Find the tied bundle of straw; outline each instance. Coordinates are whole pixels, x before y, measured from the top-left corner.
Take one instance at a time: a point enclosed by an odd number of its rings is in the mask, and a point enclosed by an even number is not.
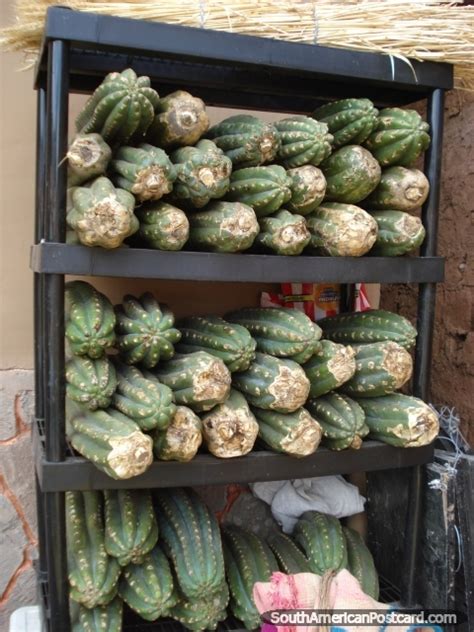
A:
[[[467,6],[460,0],[449,2],[442,0],[316,0],[310,1],[276,0],[143,0],[62,0],[61,4],[77,10],[219,30],[292,41],[386,53],[400,58],[448,62],[455,65],[455,82],[457,87],[474,90],[474,7]],[[19,50],[35,55],[40,45],[46,9],[56,0],[16,0],[16,23],[4,30],[0,43],[5,50]]]

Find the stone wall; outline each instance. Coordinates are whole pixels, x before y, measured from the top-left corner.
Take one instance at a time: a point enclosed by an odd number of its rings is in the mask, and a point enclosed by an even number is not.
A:
[[[448,405],[456,408],[461,418],[462,428],[470,443],[474,446],[474,249],[474,94],[454,92],[448,95],[445,113],[444,145],[439,225],[439,254],[446,257],[446,269],[445,282],[438,286],[432,370],[431,400],[434,405]],[[390,285],[382,287],[381,301],[382,307],[416,318],[417,286]]]
[[[37,540],[36,531],[36,513],[31,442],[31,424],[33,416],[33,370],[5,370],[0,372],[0,630],[7,632],[10,614],[18,607],[36,602],[36,582],[32,562],[36,555]]]

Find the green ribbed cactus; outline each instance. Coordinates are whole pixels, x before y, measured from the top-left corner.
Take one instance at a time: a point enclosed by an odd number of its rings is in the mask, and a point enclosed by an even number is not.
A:
[[[154,110],[159,101],[159,94],[150,87],[150,80],[147,76],[137,77],[133,69],[129,68],[120,73],[116,72],[108,74],[86,103],[76,118],[76,130],[81,133],[98,132],[107,143],[114,145],[124,144],[130,141],[140,141],[151,124],[154,118]]]
[[[118,596],[104,606],[97,606],[91,609],[85,607],[71,600],[70,604],[71,616],[72,632],[122,632],[122,620],[123,602]]]
[[[208,130],[207,137],[213,140],[226,154],[232,161],[234,168],[257,166],[274,161],[281,143],[279,135],[275,127],[271,124],[263,121],[252,115],[240,114],[225,119]]]
[[[256,342],[244,326],[236,324],[232,324],[217,316],[192,316],[180,320],[178,324],[181,334],[181,339],[176,348],[179,353],[191,353],[197,351],[204,351],[221,359],[231,372],[246,370],[255,357]]]
[[[116,366],[118,383],[116,391],[113,397],[113,406],[136,423],[144,431],[158,429],[162,430],[167,428],[176,410],[176,406],[173,402],[173,393],[170,388],[163,384],[151,373],[147,371],[141,371],[136,367],[117,362]]]
[[[191,460],[196,454],[202,442],[202,423],[200,419],[190,408],[183,406],[177,406],[176,411],[168,427],[164,430],[157,430],[154,434],[154,451],[155,455],[158,460],[174,460],[184,462]]]
[[[275,123],[275,127],[280,135],[281,145],[278,151],[276,160],[286,168],[293,168],[308,164],[317,166],[331,154],[333,137],[328,131],[328,126],[309,117],[301,115],[296,115],[281,120]]]
[[[204,102],[199,98],[193,96],[187,92],[179,90],[160,98],[155,108],[155,117],[151,125],[148,129],[146,137],[151,143],[162,147],[187,146],[194,145],[209,128],[209,119]]]
[[[227,612],[226,610],[229,599],[229,591],[225,582],[218,591],[210,594],[206,594],[199,598],[190,600],[182,596],[178,602],[171,610],[170,614],[172,618],[182,623],[185,628],[198,632],[204,630],[215,630],[220,622],[227,618]]]
[[[72,357],[67,361],[65,369],[66,381],[66,394],[72,400],[81,404],[92,410],[99,408],[107,408],[110,404],[117,385],[117,379],[115,369],[113,365],[107,357],[99,358],[94,360],[87,357]]]
[[[119,585],[119,594],[126,604],[142,618],[148,621],[154,621],[161,617],[169,615],[171,609],[178,600],[177,592],[174,586],[173,579],[167,558],[158,546],[145,555],[141,563],[137,564],[131,563],[123,569]]]
[[[298,457],[303,457],[314,453],[319,445],[322,434],[321,428],[317,420],[304,408],[299,408],[295,411],[290,413],[281,413],[270,410],[263,410],[253,406],[252,410],[257,420],[259,428],[259,436],[272,450]]]
[[[323,396],[308,400],[306,405],[311,414],[317,419],[322,429],[323,437],[322,444],[332,450],[340,451],[347,448],[358,449],[362,446],[362,440],[369,433],[369,429],[365,422],[365,414],[361,407],[353,400],[347,396],[336,392],[330,392]]]
[[[376,128],[364,143],[382,166],[398,165],[408,167],[412,165],[416,160],[430,145],[429,124],[423,121],[420,115],[414,110],[395,108],[387,108],[380,111]]]
[[[381,169],[379,164],[369,151],[357,145],[348,145],[337,150],[322,163],[321,168],[326,179],[326,201],[350,204],[356,204],[368,196],[377,186],[381,178]]]
[[[310,382],[310,397],[319,397],[341,386],[349,379],[353,376],[356,369],[355,352],[352,347],[335,343],[329,340],[321,340],[321,346],[307,362],[303,364],[303,368]]]
[[[303,216],[291,213],[282,209],[270,216],[259,219],[260,232],[257,236],[255,243],[271,250],[279,255],[294,256],[301,254],[310,241],[311,236],[307,228],[305,219]]]
[[[259,431],[259,426],[244,396],[232,388],[229,397],[222,403],[217,405],[209,412],[202,416],[202,431],[206,446],[210,453],[219,458],[231,458],[245,455],[252,450]]]
[[[122,146],[115,153],[110,165],[113,180],[115,185],[132,193],[136,198],[138,202],[153,200],[158,200],[171,191],[177,176],[176,169],[165,152],[161,149],[146,143],[142,143],[137,147]]]
[[[146,246],[155,249],[170,251],[174,251],[181,250],[189,238],[189,222],[185,213],[180,209],[173,205],[161,201],[145,204],[138,208],[135,212],[140,224],[137,236],[145,242]]]
[[[291,181],[284,168],[277,165],[244,168],[234,171],[231,176],[230,187],[225,199],[248,205],[253,208],[257,217],[263,217],[276,211],[291,198]]]
[[[293,538],[303,551],[308,560],[312,572],[318,575],[322,575],[329,570],[337,571],[347,567],[347,550],[342,528],[338,519],[332,516],[314,511],[307,511],[300,517],[293,531]]]
[[[181,334],[174,326],[174,315],[166,306],[160,305],[151,293],[147,292],[137,298],[130,295],[125,296],[121,304],[115,307],[116,320],[117,347],[124,362],[128,364],[140,364],[146,368],[152,368],[157,365],[159,361],[170,359],[174,354],[174,344],[179,341]]]
[[[376,242],[371,250],[371,254],[378,256],[399,256],[410,253],[418,248],[423,242],[425,238],[426,232],[420,219],[405,212],[393,210],[386,210],[382,211],[371,211],[370,214],[377,223],[378,229]]]
[[[160,543],[172,566],[180,592],[188,600],[204,599],[224,588],[225,578],[221,539],[217,521],[198,494],[193,489],[176,488],[157,490],[154,494],[157,521],[160,532]]]
[[[119,564],[123,567],[129,564],[143,564],[146,555],[155,547],[158,537],[158,529],[154,513],[151,496],[149,490],[104,490],[105,508],[105,547],[108,554],[118,560]]]
[[[112,305],[106,296],[84,281],[72,281],[65,284],[65,334],[70,350],[74,355],[87,356],[93,359],[101,358],[106,350],[115,345],[115,334],[114,330],[116,319]]]
[[[372,555],[366,545],[360,534],[356,531],[348,527],[343,527],[343,531],[346,543],[348,555],[348,570],[358,581],[364,593],[377,601],[379,597],[379,580]]]
[[[204,211],[194,213],[189,216],[190,230],[189,245],[199,250],[223,253],[228,252],[234,253],[246,250],[251,247],[259,231],[259,226],[255,213],[251,207],[238,202],[215,202],[208,205]]]
[[[320,205],[324,198],[326,190],[326,180],[321,170],[311,165],[303,165],[303,166],[288,170],[287,173],[291,180],[290,188],[291,192],[291,198],[286,204],[286,208],[292,212],[305,216],[313,211]]]
[[[384,341],[355,346],[356,354],[355,358],[356,364],[356,370],[353,376],[341,386],[341,390],[350,396],[365,397],[376,397],[385,395],[401,388],[412,377],[413,363],[410,353],[396,342],[390,341]]]
[[[175,166],[177,177],[173,191],[173,198],[180,202],[195,208],[202,208],[212,199],[221,198],[227,191],[229,187],[232,164],[229,158],[210,140],[200,140],[195,147],[184,147],[176,150],[170,155]]]
[[[290,575],[300,573],[308,573],[312,572],[308,561],[301,551],[288,536],[283,533],[274,532],[267,539],[267,543],[272,551],[277,561],[281,572]]]
[[[223,402],[228,396],[230,391],[231,377],[230,372],[222,360],[204,351],[198,351],[193,353],[179,354],[167,362],[161,363],[156,370],[156,375],[160,381],[170,387],[174,394],[175,402],[180,405],[186,405],[196,412],[206,411]]]
[[[153,459],[152,448],[152,439],[141,432],[137,424],[121,413],[113,409],[90,411],[81,407],[70,400],[66,400],[66,416],[67,436],[74,449],[111,477],[115,479],[127,479],[141,474],[150,466]]]
[[[277,358],[263,353],[257,353],[255,360],[246,371],[234,374],[232,383],[234,387],[242,392],[247,400],[252,406],[284,413],[294,412],[305,403],[309,392],[309,382],[301,366],[290,360]]]
[[[321,329],[308,316],[298,310],[274,308],[241,308],[226,315],[227,319],[231,322],[245,327],[256,341],[258,350],[262,352],[273,356],[290,359],[296,362],[303,363],[313,355],[320,347]]]
[[[253,587],[256,582],[266,582],[270,581],[272,573],[278,570],[278,564],[271,550],[265,542],[253,533],[235,526],[224,527],[222,534],[227,581],[229,586],[231,595],[230,608],[234,616],[243,622],[245,629],[254,630],[261,624],[260,616],[253,599]]]
[[[411,323],[403,316],[384,310],[370,310],[362,312],[343,313],[321,319],[318,323],[322,330],[325,338],[343,344],[364,344],[389,340],[396,342],[406,349],[413,347],[415,343],[417,332]]]
[[[310,245],[319,255],[334,256],[359,257],[367,253],[375,244],[377,237],[377,223],[371,215],[362,209],[351,204],[330,203],[325,202],[306,217],[307,226],[311,236]]]
[[[80,185],[87,181],[97,177],[105,173],[112,155],[112,151],[99,134],[92,133],[90,134],[80,134],[75,137],[69,147],[67,152],[68,166],[68,187]]]
[[[125,239],[138,231],[139,223],[134,214],[135,199],[133,195],[124,189],[116,188],[108,178],[101,176],[86,185],[69,189],[66,220],[69,227],[74,230],[80,242],[87,246],[98,246],[108,249],[113,249],[119,247]]]
[[[326,123],[330,132],[333,136],[333,144],[334,148],[338,148],[344,145],[353,144],[362,144],[376,127],[378,122],[378,111],[369,99],[361,98],[360,99],[348,98],[329,103],[318,108],[313,112],[312,116],[319,121]]]
[[[88,608],[105,605],[113,599],[117,592],[117,584],[120,574],[120,567],[116,559],[109,556],[106,551],[102,493],[97,491],[89,492],[75,492],[66,492],[66,530],[68,569],[68,577],[70,588],[70,598]]]
[[[379,184],[376,188],[364,201],[364,206],[369,209],[378,210],[388,210],[411,211],[421,206],[427,198],[429,191],[429,181],[422,171],[415,169],[410,169],[400,166],[394,166],[383,170]]]

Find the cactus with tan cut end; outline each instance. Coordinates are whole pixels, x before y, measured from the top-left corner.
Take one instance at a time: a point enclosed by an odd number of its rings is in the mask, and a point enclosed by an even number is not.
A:
[[[112,150],[99,134],[92,133],[90,134],[80,134],[75,137],[70,145],[67,153],[68,165],[68,187],[80,185],[87,181],[97,177],[105,173],[112,156]]]
[[[142,206],[135,211],[136,215],[140,222],[140,226],[137,234],[145,243],[150,248],[169,251],[177,251],[182,249],[189,237],[189,221],[185,213],[180,209],[168,203],[160,201],[161,202],[152,202]]]
[[[324,198],[326,190],[326,180],[322,171],[318,168],[311,165],[306,165],[286,171],[291,180],[290,188],[291,192],[291,198],[285,205],[291,212],[305,216],[312,212],[320,205]]]
[[[310,397],[319,397],[341,386],[354,375],[356,368],[355,351],[351,346],[347,346],[327,340],[321,340],[320,347],[302,367],[304,370],[310,382]]]
[[[317,420],[304,407],[290,413],[281,413],[270,410],[265,410],[253,407],[252,410],[257,420],[259,428],[259,436],[272,450],[298,457],[303,457],[314,453],[319,445],[322,434],[321,427]]]
[[[256,243],[275,252],[277,254],[282,255],[293,256],[301,254],[310,241],[311,237],[306,224],[304,217],[282,209],[273,215],[259,219],[260,232],[257,236]]]
[[[138,230],[139,222],[134,214],[135,200],[134,196],[124,189],[116,188],[108,178],[101,176],[91,182],[86,186],[72,188],[68,190],[67,224],[77,235],[80,242],[87,246],[98,246],[108,249],[113,249],[119,247],[125,239],[133,234]]]
[[[370,253],[377,256],[401,256],[412,252],[422,244],[425,238],[426,232],[420,219],[405,212],[393,210],[386,210],[382,211],[370,211],[370,213],[377,223],[378,229],[377,239]]]
[[[183,406],[177,406],[176,411],[168,427],[164,430],[157,430],[154,434],[154,452],[157,459],[162,460],[174,460],[184,462],[189,461],[193,459],[202,443],[202,423],[200,419],[190,408]]]
[[[400,166],[393,166],[382,171],[381,179],[375,190],[364,200],[364,207],[375,210],[388,210],[411,211],[419,207],[426,201],[429,191],[429,181],[422,171],[415,169],[410,169]]]

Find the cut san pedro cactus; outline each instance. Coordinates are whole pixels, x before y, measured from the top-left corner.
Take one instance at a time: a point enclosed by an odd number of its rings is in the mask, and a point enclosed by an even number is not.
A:
[[[168,362],[160,363],[156,370],[156,374],[160,381],[172,389],[176,403],[187,406],[196,412],[206,411],[223,402],[229,396],[231,381],[231,374],[222,360],[204,351],[199,351],[188,354],[178,354]]]
[[[299,255],[309,243],[311,236],[307,228],[305,219],[303,216],[291,213],[282,209],[273,215],[259,219],[260,232],[257,236],[256,243],[275,252],[280,255]]]
[[[247,400],[252,406],[284,413],[294,412],[304,404],[308,396],[309,390],[309,382],[303,370],[297,363],[290,360],[277,358],[263,353],[257,353],[256,358],[247,371],[233,374],[233,386],[242,392]]]
[[[281,143],[276,159],[286,168],[293,168],[308,164],[317,166],[331,154],[333,137],[328,131],[328,126],[309,117],[301,115],[296,115],[281,120],[275,123],[275,127],[280,135]]]
[[[292,212],[304,216],[312,212],[320,205],[324,198],[326,190],[326,180],[321,170],[311,165],[306,165],[286,171],[291,180],[290,188],[291,192],[291,199],[284,205]]]
[[[435,439],[439,431],[439,421],[437,413],[423,401],[415,397],[395,393],[386,396],[374,398],[358,399],[358,403],[364,410],[366,417],[366,422],[370,429],[370,436],[385,443],[398,447],[417,447],[429,444]]]
[[[358,99],[350,98],[340,100],[321,106],[314,111],[312,116],[318,120],[327,124],[329,131],[333,136],[333,147],[336,148],[349,144],[362,144],[369,136],[376,126],[378,121],[378,111],[370,100],[364,98]]]
[[[153,368],[159,361],[170,359],[174,354],[174,344],[179,341],[181,334],[174,326],[174,317],[171,311],[165,306],[159,304],[152,294],[148,292],[137,298],[127,294],[123,299],[122,304],[115,306],[116,319],[117,347],[124,362],[128,364],[140,364],[147,368]]]
[[[268,545],[254,533],[235,526],[228,526],[223,529],[222,537],[227,581],[231,592],[230,608],[234,616],[244,623],[245,629],[252,630],[257,629],[261,622],[260,616],[253,599],[253,587],[256,582],[266,582],[270,581],[272,573],[278,570],[277,561]]]
[[[98,246],[108,249],[118,248],[125,239],[138,231],[139,223],[133,212],[135,204],[135,199],[133,195],[124,189],[116,188],[108,178],[101,176],[90,182],[87,186],[75,187],[68,190],[67,225],[75,231],[80,242],[87,246]]]
[[[113,406],[136,423],[144,431],[149,431],[155,429],[166,430],[177,408],[173,402],[173,393],[170,388],[160,382],[154,375],[147,371],[141,371],[136,367],[127,365],[116,361],[117,376],[118,382],[116,391],[113,397]]]
[[[141,432],[137,424],[121,413],[112,409],[91,411],[82,408],[70,400],[66,400],[66,406],[67,436],[74,449],[111,477],[115,479],[127,479],[141,474],[150,466],[153,459],[152,450],[152,438]]]
[[[181,594],[189,600],[205,599],[212,594],[222,590],[225,582],[225,577],[221,538],[217,521],[198,494],[193,489],[175,488],[158,490],[154,494],[157,520],[160,533],[160,544],[171,563]]]
[[[364,200],[364,206],[369,209],[378,210],[390,210],[411,211],[419,207],[426,201],[429,191],[429,182],[423,172],[417,169],[410,169],[400,166],[393,166],[382,171],[381,179],[375,190]]]
[[[154,452],[157,459],[162,460],[174,460],[184,462],[191,460],[196,454],[202,442],[202,423],[200,419],[191,409],[184,406],[178,406],[169,426],[164,430],[157,430],[154,435]]]
[[[102,493],[97,491],[87,492],[66,492],[66,536],[67,544],[68,576],[70,588],[70,598],[88,608],[105,605],[113,599],[117,592],[117,584],[120,574],[120,567],[116,559],[107,554],[105,546],[105,537]]]
[[[90,134],[80,134],[76,136],[69,147],[67,154],[68,164],[68,187],[80,185],[87,181],[105,173],[112,156],[112,150],[99,134],[92,133]]]
[[[146,137],[150,142],[164,148],[179,146],[194,145],[209,128],[209,120],[204,102],[199,98],[193,96],[187,92],[179,90],[160,98],[155,108],[155,117],[147,132]]]
[[[124,144],[131,140],[138,141],[142,138],[154,119],[154,110],[159,101],[158,93],[150,87],[150,80],[147,76],[138,77],[134,71],[129,68],[120,73],[116,72],[108,74],[83,107],[76,119],[76,130],[80,133],[98,132],[107,143],[114,145]]]
[[[92,411],[98,408],[107,408],[110,404],[117,385],[117,380],[115,368],[107,357],[99,358],[94,360],[87,357],[72,357],[67,361],[65,369],[66,381],[66,394],[70,399],[83,405]]]
[[[365,415],[363,410],[353,399],[339,393],[332,392],[323,396],[309,400],[306,405],[311,414],[317,419],[322,429],[323,438],[322,443],[331,450],[339,451],[347,448],[358,449],[362,446],[362,440],[369,433],[369,429],[365,422]]]
[[[170,155],[175,166],[177,177],[173,190],[173,199],[195,208],[202,208],[212,199],[221,198],[229,188],[232,165],[231,161],[211,140],[200,140],[195,147],[184,147],[176,150]]]
[[[379,164],[369,151],[357,145],[348,145],[337,150],[322,163],[321,168],[327,181],[325,200],[349,204],[356,204],[368,196],[377,186],[381,178],[381,169]]]
[[[176,169],[165,152],[161,149],[148,144],[143,143],[136,147],[121,146],[114,155],[110,165],[113,180],[116,186],[126,190],[133,194],[139,202],[151,200],[158,200],[171,191],[177,175]]]
[[[267,543],[272,551],[278,563],[281,572],[287,574],[308,573],[312,572],[308,560],[301,551],[288,536],[282,533],[274,532],[267,539]]]
[[[97,606],[94,608],[87,608],[71,600],[71,616],[72,632],[122,632],[122,623],[123,601],[117,597],[104,606]]]
[[[176,348],[181,353],[191,353],[197,351],[204,351],[221,359],[231,372],[246,370],[255,357],[256,342],[244,326],[237,324],[232,324],[217,316],[192,316],[180,320],[178,324],[182,335],[181,339]]]
[[[366,545],[360,534],[356,531],[348,527],[342,527],[346,543],[348,555],[348,570],[358,581],[364,593],[377,601],[379,596],[379,580],[372,555]]]
[[[370,213],[377,223],[378,229],[377,238],[370,254],[381,256],[400,256],[411,252],[419,247],[423,243],[426,232],[420,219],[405,212],[393,210],[385,210],[381,211],[371,211]]]
[[[346,256],[359,257],[367,253],[375,244],[377,237],[377,223],[371,215],[362,209],[351,204],[331,203],[325,202],[314,211],[306,217],[307,226],[311,236],[310,241],[311,248],[324,255],[335,256]]]
[[[181,250],[189,237],[189,222],[185,213],[180,209],[173,205],[160,201],[146,204],[136,209],[135,213],[140,223],[139,229],[137,234],[145,243],[149,247],[155,249],[171,251]]]
[[[173,579],[168,561],[166,557],[159,547],[155,547],[152,551],[145,555],[142,562],[138,564],[131,563],[123,569],[119,585],[119,594],[125,603],[143,619],[150,621],[154,621],[160,617],[169,615],[169,611],[178,602],[178,596],[174,586]]]
[[[244,168],[234,171],[231,176],[230,186],[226,198],[252,207],[259,218],[269,215],[276,211],[291,198],[291,180],[283,167],[275,165]]]
[[[329,340],[321,340],[320,347],[308,361],[302,366],[310,382],[310,397],[319,397],[339,387],[352,377],[356,371],[355,351],[352,347],[335,343]]]
[[[105,508],[105,547],[108,554],[118,560],[119,564],[123,567],[129,564],[143,564],[146,555],[155,547],[158,538],[158,528],[155,517],[150,492],[147,490],[104,490]]]
[[[229,601],[229,591],[225,582],[219,590],[211,594],[206,594],[202,597],[190,600],[181,596],[178,602],[170,611],[170,616],[175,620],[180,622],[185,628],[199,632],[203,630],[215,630],[220,622],[227,618],[227,613],[226,609]]]
[[[319,445],[322,434],[321,427],[318,423],[305,408],[300,408],[291,413],[280,413],[268,410],[264,410],[255,407],[251,410],[256,416],[259,428],[259,437],[273,450],[297,457],[303,457],[314,453]]]
[[[423,121],[420,115],[414,110],[406,110],[399,108],[387,108],[380,111],[377,122],[377,126],[365,142],[366,146],[382,166],[399,165],[407,167],[411,166],[415,161],[430,145],[429,124]]]
[[[347,550],[344,535],[339,520],[333,516],[313,511],[308,511],[303,514],[298,521],[293,532],[293,540],[301,547],[307,558],[312,572],[318,575],[322,575],[329,570],[337,571],[347,567]]]
[[[278,357],[288,358],[294,361],[304,363],[320,347],[321,329],[305,314],[298,310],[274,308],[251,308],[242,308],[229,313],[225,316],[231,322],[244,326],[256,341],[258,350],[267,354]]]
[[[73,281],[67,283],[65,287],[65,334],[71,351],[74,355],[87,356],[93,359],[101,358],[106,350],[113,346],[115,342],[115,334],[114,329],[116,320],[112,304],[105,295],[99,292],[91,285],[83,281]]]
[[[190,229],[189,245],[198,249],[217,252],[237,252],[245,250],[251,247],[259,231],[259,226],[255,213],[251,207],[237,202],[213,202],[203,211],[189,215]]]
[[[209,129],[207,137],[213,140],[226,154],[232,161],[234,167],[246,167],[257,166],[274,161],[281,142],[276,128],[271,124],[263,121],[252,115],[241,114],[227,118]]]
[[[364,344],[383,341],[395,341],[407,350],[414,346],[417,334],[416,330],[410,322],[402,316],[385,310],[369,310],[362,312],[350,312],[327,317],[318,321],[325,338],[344,344]]]
[[[413,363],[410,353],[396,342],[390,341],[384,341],[355,346],[356,356],[356,370],[353,376],[341,386],[341,390],[350,396],[365,397],[378,397],[392,392],[402,387],[412,377]]]
[[[210,453],[219,458],[230,458],[244,455],[252,450],[259,431],[259,426],[243,395],[232,388],[229,397],[222,403],[216,406],[202,417],[202,429],[205,442]]]

